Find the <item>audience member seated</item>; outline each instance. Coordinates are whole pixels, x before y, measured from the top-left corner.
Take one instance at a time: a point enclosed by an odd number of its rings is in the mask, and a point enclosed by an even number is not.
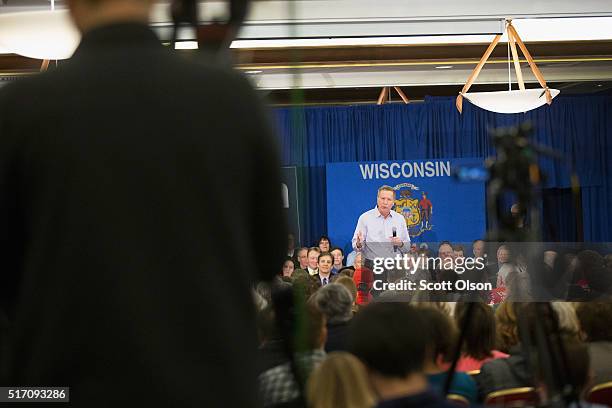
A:
[[[343,264],[344,256],[342,249],[338,248],[339,247],[335,247],[330,251],[334,259],[334,261],[332,269],[332,274],[337,274],[343,268]]]
[[[576,311],[580,322],[581,328],[586,338],[590,358],[591,366],[594,376],[593,381],[595,385],[612,381],[612,326],[611,322],[612,316],[612,297],[604,301],[598,302],[585,302],[578,304]]]
[[[259,359],[259,373],[264,372],[274,367],[281,365],[287,361],[287,356],[282,338],[279,333],[276,323],[274,310],[272,306],[268,306],[262,310],[257,315],[257,322],[259,345],[258,355]]]
[[[293,273],[295,269],[295,265],[293,260],[291,258],[287,258],[284,262],[282,267],[281,276],[290,278]]]
[[[346,266],[353,267],[354,269],[355,258],[359,252],[355,250],[352,250],[351,252],[346,255],[346,263],[345,261]]]
[[[327,236],[323,235],[324,236],[321,236],[318,242],[318,247],[321,252],[330,252],[331,247],[331,243],[329,238]]]
[[[480,373],[476,378],[478,382],[479,390],[483,398],[492,392],[505,389],[523,387],[533,387],[533,373],[529,368],[520,343],[520,331],[517,316],[522,316],[528,323],[544,318],[538,314],[537,305],[533,303],[517,303],[505,302],[496,310],[496,317],[498,336],[498,349],[505,351],[510,355],[508,358],[492,360],[482,365]],[[553,316],[559,329],[558,333],[569,341],[578,341],[575,324],[571,318],[566,317],[559,321],[558,309],[564,313],[569,313],[565,307],[560,305],[552,305]]]
[[[333,281],[334,277],[331,273],[333,262],[333,256],[328,252],[322,252],[318,257],[317,269],[317,273],[311,276],[314,282],[316,288],[325,286],[329,284]]]
[[[334,283],[323,287],[314,294],[314,301],[321,312],[325,315],[327,323],[327,340],[325,346],[325,352],[340,351],[347,350],[348,326],[350,321],[353,316],[352,307],[353,303],[353,299],[351,294],[345,286]]]
[[[606,278],[604,258],[596,252],[591,250],[585,250],[578,253],[570,265],[572,275],[568,291],[568,299],[574,301],[580,301],[595,300],[600,296],[604,296],[609,283]]]
[[[298,262],[296,266],[300,269],[307,270],[308,266],[308,248],[304,247],[301,247],[297,252],[297,262]]]
[[[505,269],[500,276],[499,271],[503,266],[511,261],[510,252],[508,246],[503,244],[498,247],[496,254],[496,263],[492,263],[488,264],[487,269],[487,273],[489,281],[495,287],[501,286],[505,286],[504,282],[507,272]]]
[[[355,259],[355,271],[353,275],[353,280],[357,288],[357,304],[361,306],[369,303],[372,299],[372,294],[370,293],[373,285],[374,276],[372,271],[366,267],[362,267],[362,255],[360,251]]]
[[[568,408],[605,408],[605,405],[592,404],[585,401],[586,394],[590,388],[594,385],[587,346],[583,343],[570,339],[564,337],[564,347],[567,365],[565,370],[561,375],[565,374],[569,384],[574,391],[574,395],[573,399],[568,406]],[[537,388],[540,395],[540,402],[546,406],[554,406],[551,393],[546,387],[546,382],[541,371],[538,371],[536,376]]]
[[[472,305],[473,310],[465,336],[462,354],[457,366],[457,371],[470,371],[479,370],[484,363],[497,358],[507,358],[508,354],[495,350],[496,333],[495,316],[492,308],[484,303],[478,302],[474,302]],[[455,308],[454,315],[457,326],[460,329],[464,327],[468,303],[458,303]]]
[[[454,258],[462,258],[465,256],[464,253],[464,247],[461,245],[455,245],[453,246]]]
[[[306,335],[305,350],[296,351],[295,355],[296,367],[300,377],[300,381],[306,382],[313,369],[325,359],[325,353],[323,349],[326,339],[325,317],[314,304],[309,303],[305,305],[305,326],[303,331]],[[299,389],[290,362],[287,361],[267,370],[259,375],[260,393],[263,399],[264,407],[272,407],[282,404],[288,404],[299,399]],[[297,331],[293,320],[290,324],[290,333]]]
[[[293,286],[297,288],[298,287],[302,290],[306,299],[308,299],[312,294],[316,292],[317,288],[314,281],[307,271],[298,269],[293,272],[291,279]]]
[[[287,245],[287,257],[294,259],[296,258],[297,252],[295,246],[295,238],[294,234],[290,233],[288,234]]]
[[[309,379],[307,387],[307,397],[310,408],[372,408],[375,404],[375,398],[368,382],[367,374],[364,366],[355,356],[346,352],[334,352],[329,354],[323,362],[314,370]]]
[[[308,250],[307,257],[308,264],[306,269],[308,272],[310,276],[312,276],[318,273],[318,258],[321,253],[320,249],[317,247],[313,247]]]
[[[589,289],[588,300],[597,300],[612,296],[612,269],[608,268],[606,265],[605,259],[599,254],[593,251],[582,251],[578,256],[579,267],[584,273]]]
[[[454,284],[458,278],[457,273],[453,270],[454,266],[455,258],[453,248],[451,243],[447,241],[442,241],[438,248],[438,258],[440,258],[442,263],[440,269],[436,264],[436,269],[432,271],[437,281],[442,282],[451,282],[454,286]]]
[[[346,267],[343,267],[343,268],[339,270],[338,275],[341,275],[346,276],[352,278],[354,274],[355,270],[354,267],[350,266]]]
[[[347,288],[351,294],[353,302],[352,307],[353,313],[357,312],[358,308],[356,303],[357,293],[357,289],[355,284],[352,278],[348,276],[339,275],[337,279],[333,282],[339,284],[340,284]]]
[[[418,308],[402,303],[380,303],[368,304],[353,320],[350,331],[349,350],[365,364],[372,387],[380,400],[376,408],[450,408],[455,406],[430,390],[423,366],[426,356],[426,347],[429,341],[428,336],[416,334],[415,329],[427,328],[429,323]]]
[[[557,317],[559,326],[563,333],[563,335],[571,340],[581,341],[583,337],[578,317],[575,310],[570,302],[555,301],[550,303]]]
[[[424,366],[424,370],[427,375],[429,383],[434,390],[441,394],[447,377],[447,372],[451,364],[458,337],[458,332],[451,318],[436,307],[422,306],[418,310],[427,321],[427,325],[423,328],[423,334],[428,339],[427,356]],[[467,374],[463,372],[456,372],[453,377],[449,393],[459,395],[464,397],[472,404],[476,402],[478,397],[478,391],[475,381]]]

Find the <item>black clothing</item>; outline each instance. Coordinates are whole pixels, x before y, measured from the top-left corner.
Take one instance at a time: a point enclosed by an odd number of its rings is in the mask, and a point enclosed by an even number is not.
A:
[[[348,344],[349,328],[350,320],[345,322],[335,323],[331,324],[327,324],[327,338],[325,346],[325,351],[328,353],[336,351],[348,351]]]
[[[500,358],[489,361],[482,366],[480,372],[476,377],[479,391],[483,400],[492,392],[510,388],[527,387],[533,386],[534,382],[532,370],[529,369],[528,364],[523,355],[520,345],[510,347],[509,353],[511,357],[505,358]]]
[[[0,357],[2,386],[70,386],[71,407],[147,406],[152,407],[257,407],[255,314],[250,290],[255,279],[272,279],[282,264],[287,238],[280,194],[280,171],[275,144],[254,93],[247,81],[230,72],[183,59],[164,47],[146,25],[126,23],[97,28],[86,34],[72,59],[52,71],[7,85],[0,92],[0,245],[3,278],[0,287],[11,325],[8,351]]]
[[[417,394],[379,402],[376,408],[456,408],[458,406],[444,399],[433,392],[429,390],[428,391]]]

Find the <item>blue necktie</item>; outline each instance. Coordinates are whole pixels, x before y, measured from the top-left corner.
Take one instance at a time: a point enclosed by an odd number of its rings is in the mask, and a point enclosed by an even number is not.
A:
[[[327,278],[323,278],[323,286],[327,285],[328,283]]]

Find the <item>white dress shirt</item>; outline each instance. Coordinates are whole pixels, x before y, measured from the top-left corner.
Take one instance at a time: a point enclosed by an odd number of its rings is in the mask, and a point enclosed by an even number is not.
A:
[[[362,251],[366,259],[385,258],[389,257],[393,258],[399,253],[407,253],[410,249],[410,239],[405,219],[403,215],[392,210],[386,218],[379,211],[376,207],[364,213],[359,217],[352,241],[352,245],[355,250]],[[401,239],[403,245],[395,250],[391,240],[394,228],[397,236]],[[360,231],[362,235],[362,246],[360,250],[356,245],[357,235]]]

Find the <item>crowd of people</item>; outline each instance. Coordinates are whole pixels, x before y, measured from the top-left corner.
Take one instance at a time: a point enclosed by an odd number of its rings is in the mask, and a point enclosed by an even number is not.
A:
[[[534,244],[508,243],[489,243],[479,239],[473,241],[471,245],[459,244],[443,241],[438,244],[426,243],[412,243],[406,255],[411,262],[409,268],[393,268],[378,276],[364,261],[362,252],[354,250],[346,255],[342,248],[333,246],[328,236],[321,236],[317,244],[311,247],[289,248],[285,262],[279,275],[280,279],[290,282],[295,279],[304,279],[311,292],[334,281],[341,276],[347,276],[353,279],[358,289],[357,304],[365,304],[379,296],[385,298],[400,297],[407,301],[415,297],[423,301],[458,301],[466,298],[466,291],[473,297],[478,297],[486,303],[497,304],[507,299],[517,301],[557,300],[576,301],[594,300],[612,295],[612,254],[602,254],[591,249],[573,250],[552,245],[533,251]],[[489,290],[467,291],[463,290],[423,291],[414,290],[409,292],[378,290],[373,283],[376,279],[388,282],[417,281],[424,280],[431,282],[455,282],[459,279],[491,285]],[[420,257],[426,258],[437,257],[445,267],[423,267],[415,261]],[[467,270],[459,267],[467,257],[482,259],[483,269],[474,268]],[[413,269],[415,264],[420,266]]]
[[[259,311],[260,367],[260,390],[266,407],[404,407],[473,405],[483,404],[494,392],[531,386],[541,402],[550,395],[550,375],[543,366],[535,367],[526,339],[535,339],[533,322],[543,321],[542,305],[549,306],[551,323],[547,326],[562,344],[566,376],[558,380],[571,385],[573,398],[583,406],[598,406],[583,402],[589,390],[595,385],[612,381],[612,330],[608,320],[612,315],[612,299],[607,285],[611,258],[590,250],[571,254],[545,253],[542,260],[551,271],[557,271],[557,264],[562,262],[569,277],[563,276],[564,290],[560,290],[558,281],[552,287],[558,297],[549,302],[530,302],[513,299],[510,287],[528,273],[518,260],[510,244],[499,244],[493,248],[482,240],[474,240],[471,248],[442,241],[436,250],[439,258],[477,257],[494,258],[477,278],[492,282],[495,290],[476,296],[459,292],[453,302],[439,301],[419,292],[408,296],[392,291],[377,293],[364,280],[368,268],[363,265],[360,251],[345,255],[341,248],[332,246],[329,237],[323,236],[313,248],[288,248],[288,257],[273,284],[259,284],[255,291]],[[447,385],[448,372],[456,357],[459,335],[463,329],[463,340],[452,381]],[[416,273],[428,279],[448,278],[450,271],[426,271]],[[409,252],[415,256],[432,253],[430,247],[413,243]],[[395,269],[380,279],[391,280],[415,279]],[[277,302],[274,292],[291,292],[292,303]],[[572,297],[585,302],[567,302],[567,298]],[[279,324],[279,313],[284,323]]]

